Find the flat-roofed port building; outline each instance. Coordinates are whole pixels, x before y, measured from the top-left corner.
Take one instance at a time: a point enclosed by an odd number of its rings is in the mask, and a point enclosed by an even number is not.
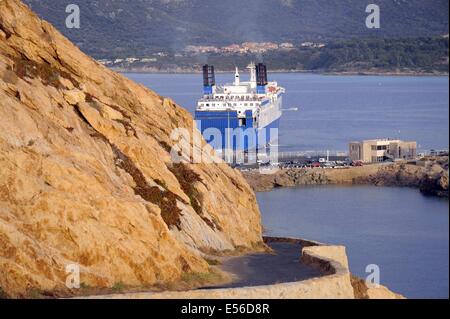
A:
[[[373,163],[382,162],[390,160],[407,159],[414,159],[417,155],[417,142],[387,139],[375,139],[373,140],[367,140],[359,142],[353,142],[349,143],[349,156],[352,161],[361,161],[365,163]]]

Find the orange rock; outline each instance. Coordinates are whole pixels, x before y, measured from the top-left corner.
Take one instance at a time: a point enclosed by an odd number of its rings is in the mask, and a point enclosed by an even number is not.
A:
[[[81,268],[81,283],[93,287],[112,286],[117,283],[134,286],[162,284],[179,279],[186,272],[208,272],[208,265],[201,256],[201,252],[232,250],[239,246],[251,249],[262,242],[259,210],[253,193],[240,173],[223,164],[173,165],[169,153],[172,143],[169,137],[173,128],[184,127],[192,131],[193,120],[189,113],[172,102],[100,65],[88,57],[46,22],[42,21],[18,0],[2,0],[0,4],[0,277],[0,290],[11,296],[27,296],[33,291],[57,291],[64,295],[69,293],[65,285],[67,264],[79,264]]]

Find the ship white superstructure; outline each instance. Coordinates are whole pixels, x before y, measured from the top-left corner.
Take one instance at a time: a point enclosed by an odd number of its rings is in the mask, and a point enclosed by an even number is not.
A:
[[[242,81],[239,71],[237,68],[234,76],[234,82],[222,85],[216,85],[213,66],[204,66],[204,95],[198,102],[196,113],[196,119],[202,122],[201,127],[202,131],[208,128],[214,127],[221,130],[241,128],[248,129],[254,129],[259,135],[262,130],[278,128],[278,123],[282,113],[282,96],[285,92],[285,89],[279,86],[277,82],[267,82],[267,70],[265,64],[257,64],[251,63],[248,68],[250,74],[249,81]],[[271,142],[269,131],[268,136],[264,141],[262,140],[249,144],[248,147],[252,145],[258,148]]]

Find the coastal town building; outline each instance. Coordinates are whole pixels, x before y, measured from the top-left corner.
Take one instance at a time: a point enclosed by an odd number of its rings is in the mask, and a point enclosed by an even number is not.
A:
[[[226,46],[222,47],[208,46],[203,46],[189,45],[185,47],[183,51],[186,53],[195,54],[220,53],[221,54],[235,54],[258,53],[265,53],[271,51],[275,51],[281,49],[285,50],[288,49],[293,49],[294,45],[291,43],[283,43],[279,46],[277,43],[267,42],[246,42],[239,44],[233,44]]]
[[[280,49],[290,50],[295,48],[294,44],[287,42],[283,43],[282,42],[279,46]]]
[[[319,49],[324,47],[327,45],[323,43],[304,42],[302,44],[301,42],[301,47],[308,48],[319,48]]]
[[[352,161],[361,161],[365,163],[373,163],[382,162],[390,160],[407,159],[414,159],[417,155],[417,143],[414,141],[404,141],[396,139],[376,139],[372,140],[368,140],[357,142],[351,142],[349,145],[349,156]]]

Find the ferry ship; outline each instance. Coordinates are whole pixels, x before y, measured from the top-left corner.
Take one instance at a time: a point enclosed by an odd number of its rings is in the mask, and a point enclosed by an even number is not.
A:
[[[195,114],[197,125],[203,136],[218,152],[228,150],[249,152],[259,150],[277,142],[278,132],[272,129],[278,129],[280,119],[282,115],[282,99],[285,89],[279,86],[277,82],[268,82],[266,65],[262,63],[256,64],[252,63],[247,67],[250,74],[249,81],[242,81],[237,67],[233,84],[216,85],[214,67],[210,65],[203,65],[203,97],[199,99]]]

